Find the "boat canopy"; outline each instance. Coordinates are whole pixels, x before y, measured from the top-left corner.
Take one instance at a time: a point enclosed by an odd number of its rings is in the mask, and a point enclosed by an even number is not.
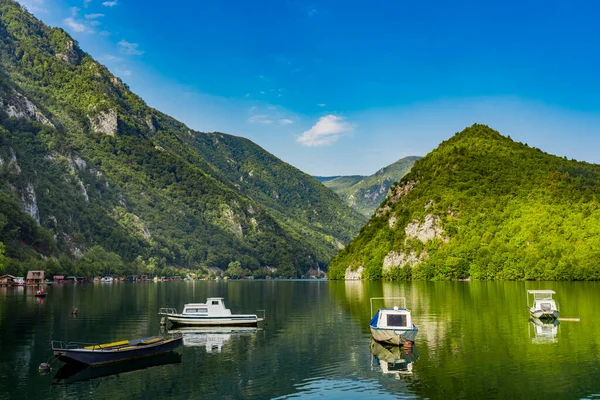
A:
[[[556,292],[552,290],[527,290],[528,294],[530,294],[533,296],[534,300],[548,300],[552,299],[552,295]]]

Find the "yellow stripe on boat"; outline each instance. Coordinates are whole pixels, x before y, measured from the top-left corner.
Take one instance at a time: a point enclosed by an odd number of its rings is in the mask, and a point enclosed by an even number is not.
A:
[[[158,337],[160,338],[155,338],[145,341],[139,342],[138,345],[143,345],[152,344],[161,341],[163,341],[163,338]]]
[[[128,345],[129,341],[127,340],[123,340],[125,341],[121,341],[104,344],[89,346],[84,347],[84,349],[91,350],[108,348],[120,346]]]

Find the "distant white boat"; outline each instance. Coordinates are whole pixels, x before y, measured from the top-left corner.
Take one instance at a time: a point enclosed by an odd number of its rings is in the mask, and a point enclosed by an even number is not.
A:
[[[372,318],[370,322],[370,328],[373,339],[379,342],[386,343],[398,346],[412,346],[416,338],[419,329],[413,324],[410,310],[405,308],[405,298],[370,298]],[[402,301],[402,307],[395,306],[392,308],[381,308],[373,315],[373,300],[389,300]]]
[[[258,326],[258,323],[264,320],[264,316],[261,318],[254,314],[241,315],[232,314],[230,310],[226,308],[222,298],[208,298],[206,303],[193,303],[185,304],[182,313],[178,313],[176,309],[172,308],[160,308],[159,315],[165,315],[170,322],[176,326]]]
[[[556,293],[552,290],[528,290],[528,304],[529,302],[529,295],[532,295],[532,301],[529,307],[530,313],[533,318],[542,319],[557,319],[559,314],[558,305],[552,297]]]
[[[101,282],[104,283],[113,283],[113,277],[111,276],[107,276],[109,277],[105,277],[101,278]]]

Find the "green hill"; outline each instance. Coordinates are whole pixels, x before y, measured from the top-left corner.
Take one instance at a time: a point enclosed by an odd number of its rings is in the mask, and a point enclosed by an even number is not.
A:
[[[426,156],[415,163],[411,172],[392,188],[389,195],[357,237],[331,261],[328,277],[343,280],[345,275],[370,279],[452,280],[469,278],[487,280],[596,280],[600,278],[600,166],[558,157],[513,141],[484,125],[473,125],[446,141]]]
[[[410,171],[414,162],[421,157],[411,156],[401,159],[370,176],[348,176],[332,177],[332,179],[317,177],[324,185],[332,190],[340,196],[348,205],[367,217],[371,216],[375,210],[382,202],[388,190],[393,183],[397,182]]]
[[[341,202],[338,197],[309,176],[283,162],[248,140],[226,134],[196,132],[170,117],[148,106],[106,68],[80,49],[75,41],[63,30],[46,26],[12,0],[0,0],[0,241],[5,246],[5,271],[22,274],[24,268],[45,268],[51,272],[96,275],[110,271],[119,273],[150,272],[173,267],[198,268],[217,267],[226,268],[231,261],[240,261],[243,267],[251,271],[263,267],[276,267],[281,275],[296,276],[315,266],[325,267],[333,255],[358,232],[365,219]]]

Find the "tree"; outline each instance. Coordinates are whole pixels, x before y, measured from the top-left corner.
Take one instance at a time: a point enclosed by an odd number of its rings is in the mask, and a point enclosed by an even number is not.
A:
[[[230,262],[226,271],[225,270],[225,275],[231,278],[239,278],[243,277],[244,272],[239,261],[234,261]]]
[[[0,244],[0,273],[3,274],[5,269],[5,257],[4,255],[5,249],[4,245],[1,241]]]

